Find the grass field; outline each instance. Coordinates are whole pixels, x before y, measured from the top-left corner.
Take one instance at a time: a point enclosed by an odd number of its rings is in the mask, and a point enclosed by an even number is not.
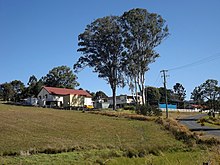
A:
[[[146,160],[159,162],[162,159],[171,159],[167,162],[174,160],[177,161],[176,158],[181,156],[174,157],[177,153],[184,156],[191,152],[198,156],[204,151],[198,150],[189,152],[188,146],[182,142],[175,139],[171,133],[167,131],[160,125],[152,121],[140,121],[121,118],[104,116],[80,112],[78,111],[57,110],[42,108],[16,106],[0,104],[0,155],[9,155],[15,153],[19,156],[0,156],[0,163],[5,164],[79,164],[83,163],[100,164],[104,163],[111,164],[123,164],[123,162],[139,162],[141,163]],[[210,158],[208,156],[204,156],[202,160]],[[63,152],[59,154],[49,154],[52,153],[58,153]],[[133,158],[138,156],[143,158]],[[28,156],[31,153],[35,154]]]

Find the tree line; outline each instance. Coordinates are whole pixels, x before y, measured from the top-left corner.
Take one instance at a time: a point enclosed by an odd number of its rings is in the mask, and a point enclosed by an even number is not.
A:
[[[191,96],[190,98],[193,104],[197,105],[199,109],[207,109],[215,111],[220,111],[220,86],[218,86],[218,81],[213,79],[209,79],[205,81],[205,82],[198,86],[194,88],[195,89],[191,92]],[[179,83],[176,83],[173,87],[173,89],[167,89],[167,93],[168,103],[171,104],[177,104],[178,109],[179,108],[185,108],[186,104],[185,106],[186,91],[183,85]],[[160,103],[165,103],[165,95],[164,88],[162,87],[158,88],[154,87],[146,87],[146,95],[147,97],[146,102],[150,105],[154,105]]]
[[[62,88],[66,88],[73,89],[80,85],[77,81],[77,77],[70,68],[71,67],[65,66],[57,66],[59,67],[55,67],[48,72],[49,73],[39,79],[37,79],[35,75],[30,76],[26,87],[25,85],[22,81],[18,80],[13,80],[13,81],[0,84],[0,99],[7,101],[20,102],[22,99],[30,97],[37,97],[38,94],[43,86],[57,87]]]
[[[205,81],[205,82],[198,86],[194,88],[193,92],[191,94],[191,99],[193,99],[197,104],[202,105],[206,108],[209,109],[213,109],[211,110],[220,112],[220,86],[218,86],[218,81],[213,79],[209,79]]]

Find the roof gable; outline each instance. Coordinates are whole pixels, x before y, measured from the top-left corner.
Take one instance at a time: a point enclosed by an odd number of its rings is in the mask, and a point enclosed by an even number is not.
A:
[[[72,95],[70,94],[74,95],[77,95],[89,97],[93,97],[86,91],[84,90],[80,90],[70,89],[64,88],[48,87],[42,87],[47,91],[48,91],[49,94],[54,95]]]

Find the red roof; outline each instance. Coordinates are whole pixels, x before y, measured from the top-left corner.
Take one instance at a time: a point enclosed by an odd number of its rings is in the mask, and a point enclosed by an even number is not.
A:
[[[68,95],[72,94],[73,95],[78,95],[83,96],[92,97],[87,91],[83,90],[68,89],[64,88],[48,87],[42,87],[50,93],[50,94],[57,95]]]

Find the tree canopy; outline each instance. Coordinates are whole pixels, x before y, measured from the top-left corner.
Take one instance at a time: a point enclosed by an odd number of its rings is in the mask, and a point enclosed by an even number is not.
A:
[[[23,97],[22,95],[25,88],[24,83],[19,80],[14,80],[8,83],[7,82],[0,85],[0,89],[2,94],[2,97],[4,101],[12,101],[16,102],[21,100]]]
[[[209,79],[204,82],[204,83],[197,87],[195,87],[195,88],[191,94],[191,98],[196,102],[201,104],[201,103],[205,104],[204,103],[209,106],[209,108],[216,110],[219,110],[220,107],[217,106],[219,106],[220,98],[220,87],[218,85],[218,81],[213,79]]]
[[[125,71],[126,75],[128,75],[129,79],[129,83],[131,87],[136,88],[138,87],[144,101],[145,101],[145,74],[149,69],[149,64],[155,61],[155,59],[160,55],[153,49],[157,46],[162,42],[162,40],[168,36],[168,28],[165,24],[165,20],[159,15],[154,13],[150,13],[145,9],[141,9],[137,8],[124,13],[121,18],[123,27],[124,44],[126,48]],[[145,104],[145,102],[142,103]]]
[[[2,85],[1,83],[0,89],[1,87],[2,97],[4,101],[10,101],[13,97],[14,93],[13,88],[11,84],[12,83],[3,83]]]
[[[79,35],[79,41],[78,45],[81,47],[77,50],[83,54],[74,65],[74,70],[79,71],[87,66],[93,68],[94,72],[98,73],[98,77],[105,79],[110,85],[113,95],[113,109],[115,109],[116,103],[116,87],[125,87],[125,79],[129,80],[129,84],[134,87],[134,86],[138,85],[143,98],[145,96],[144,92],[145,72],[149,69],[148,64],[155,61],[155,58],[159,56],[154,49],[168,34],[168,29],[165,25],[165,20],[159,15],[152,13],[148,13],[146,9],[133,9],[120,16],[109,16],[97,19],[86,27],[85,31]]]
[[[46,76],[43,77],[43,84],[46,86],[55,87],[64,88],[68,88],[73,89],[78,86],[79,86],[79,83],[75,80],[77,80],[77,77],[68,66],[57,66],[59,67],[55,67],[51,70],[49,72]]]
[[[124,85],[124,81],[121,68],[121,64],[120,62],[122,58],[123,47],[122,42],[123,38],[122,37],[122,33],[119,22],[119,18],[115,16],[107,16],[109,17],[100,18],[96,20],[86,27],[85,32],[79,35],[79,41],[78,45],[81,47],[77,50],[83,53],[83,57],[82,55],[74,66],[75,71],[78,71],[87,66],[92,67],[94,72],[98,73],[98,77],[105,79],[110,85],[113,95],[114,99],[116,95],[116,87],[120,86],[123,87]],[[113,99],[113,109],[117,108],[116,107],[116,101],[117,100]]]
[[[186,91],[182,84],[178,83],[177,83],[173,86],[174,92],[174,94],[176,94],[178,100],[180,101],[184,101],[184,100],[186,96]]]
[[[151,105],[158,105],[161,95],[158,88],[154,87],[147,87],[146,90],[147,99],[147,103],[149,103]]]
[[[24,93],[23,91],[23,95],[25,98],[30,97],[37,97],[37,96],[41,89],[44,84],[42,78],[38,80],[33,74],[32,76],[30,76],[28,83],[27,82],[28,87],[26,87]]]

